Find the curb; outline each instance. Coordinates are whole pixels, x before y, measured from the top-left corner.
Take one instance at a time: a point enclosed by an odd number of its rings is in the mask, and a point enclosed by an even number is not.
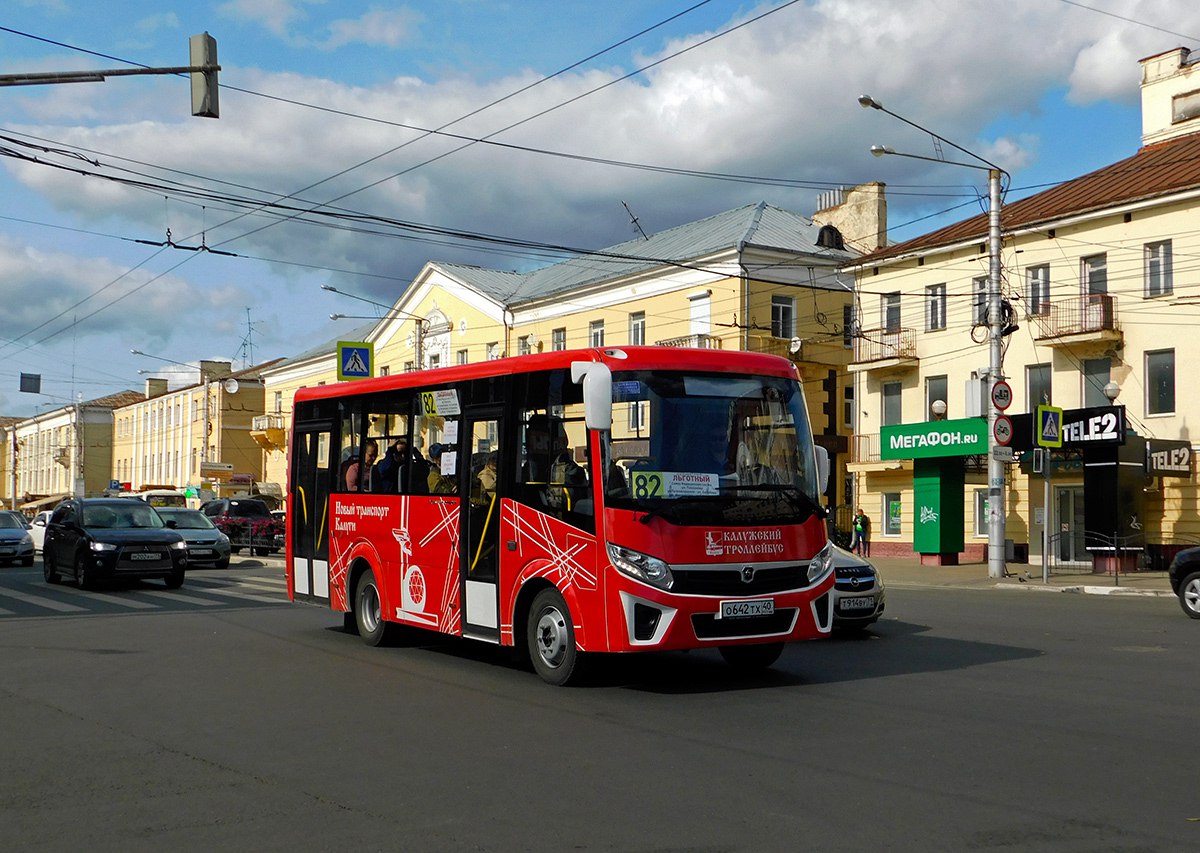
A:
[[[1049,592],[1117,596],[1166,597],[1175,597],[1175,594],[1167,590],[1141,590],[1111,586],[1095,586],[1083,585],[1055,587],[1056,586],[1032,585],[997,584],[994,588],[1011,590],[1023,592]]]

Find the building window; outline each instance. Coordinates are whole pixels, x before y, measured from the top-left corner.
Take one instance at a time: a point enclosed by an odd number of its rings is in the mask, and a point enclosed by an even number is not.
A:
[[[854,304],[845,304],[843,307],[843,344],[844,348],[852,348],[853,344],[853,339],[857,330],[857,325],[855,321]]]
[[[1083,293],[1087,295],[1108,294],[1106,253],[1081,258],[1081,282]]]
[[[1026,368],[1026,387],[1028,412],[1034,413],[1038,405],[1048,405],[1052,404],[1051,383],[1052,373],[1050,364],[1032,365]]]
[[[1027,311],[1029,315],[1044,315],[1049,313],[1050,280],[1049,275],[1049,265],[1042,265],[1027,268]]]
[[[491,342],[486,345],[486,360],[495,360],[499,358],[499,346],[498,342]]]
[[[591,321],[589,325],[589,345],[593,347],[604,347],[604,323],[602,319],[596,321]]]
[[[902,424],[902,411],[901,400],[902,382],[896,381],[882,384],[882,414],[881,423],[886,426]]]
[[[926,287],[926,302],[927,306],[926,317],[926,331],[933,331],[945,329],[947,324],[947,287],[944,282]]]
[[[429,369],[435,369],[440,367],[440,354],[435,353],[429,355],[428,364]]]
[[[1084,407],[1094,407],[1105,406],[1110,403],[1103,390],[1105,386],[1111,379],[1111,360],[1108,358],[1084,359],[1082,370],[1082,379],[1083,385],[1081,397]]]
[[[707,335],[711,333],[710,299],[709,293],[704,293],[689,297],[689,334],[694,335]]]
[[[985,538],[989,536],[988,502],[988,491],[985,487],[974,490],[974,536]]]
[[[884,536],[898,536],[901,532],[901,494],[897,492],[883,493],[881,512],[883,522],[881,526]]]
[[[1173,290],[1172,245],[1170,239],[1146,244],[1144,248],[1145,288],[1145,295],[1149,298],[1172,294]]]
[[[940,401],[944,404],[948,404],[948,376],[927,376],[925,385],[926,395],[926,419],[930,421],[935,420],[945,419],[946,415],[945,411],[940,415],[934,414],[933,405],[936,401]]]
[[[382,377],[390,376],[390,365],[380,365],[380,371],[379,375]]]
[[[988,321],[988,277],[977,277],[972,279],[972,292],[973,296],[972,309],[972,325],[986,325]]]
[[[456,364],[461,365],[469,364],[469,351],[466,349],[461,349],[456,351]]]
[[[415,361],[405,361],[404,364],[404,372],[407,373],[414,372],[415,368]]]
[[[645,344],[645,331],[646,325],[644,312],[637,312],[629,314],[629,342],[631,346],[639,346]]]
[[[1175,351],[1171,350],[1146,352],[1146,391],[1147,395],[1146,408],[1147,415],[1171,414],[1175,412]]]
[[[275,414],[282,414],[282,401],[283,395],[282,391],[274,391],[274,401],[273,405]]]
[[[518,344],[517,351],[518,355],[530,355],[532,351],[528,335],[518,337]]]
[[[855,389],[853,383],[846,384],[844,395],[844,424],[847,429],[854,429],[856,422],[855,413]]]
[[[557,328],[552,330],[552,351],[562,351],[566,349],[566,328]]]
[[[793,296],[773,295],[771,307],[771,321],[772,337],[789,339],[795,336],[795,302]]]
[[[885,294],[881,297],[882,311],[882,324],[884,332],[899,332],[901,327],[901,295],[898,291],[894,293]]]

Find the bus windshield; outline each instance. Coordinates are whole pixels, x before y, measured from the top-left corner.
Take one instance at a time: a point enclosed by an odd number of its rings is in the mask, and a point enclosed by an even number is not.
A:
[[[782,377],[635,371],[613,373],[613,426],[605,448],[609,474],[605,484],[606,506],[639,511],[678,525],[746,525],[800,523],[819,510],[819,485],[803,397],[797,380]]]

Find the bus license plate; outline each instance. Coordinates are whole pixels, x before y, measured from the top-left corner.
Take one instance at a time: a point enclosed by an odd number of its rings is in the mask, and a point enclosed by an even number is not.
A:
[[[721,619],[729,619],[774,615],[774,599],[754,599],[752,600],[733,600],[721,601],[716,618]]]
[[[872,609],[875,607],[875,600],[874,596],[865,596],[863,597],[842,598],[839,603],[841,611],[849,610]]]

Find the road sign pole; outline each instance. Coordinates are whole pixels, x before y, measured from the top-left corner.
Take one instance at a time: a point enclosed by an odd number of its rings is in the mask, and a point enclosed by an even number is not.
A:
[[[992,167],[989,171],[989,222],[988,239],[989,261],[988,294],[989,350],[989,378],[993,384],[1003,380],[1003,354],[1002,350],[1003,322],[1001,298],[1001,223],[1000,219],[1001,201],[1001,170]],[[988,508],[989,514],[988,535],[988,573],[991,578],[1006,577],[1006,514],[1004,489],[1006,480],[1005,464],[989,452],[988,466]],[[1000,412],[993,399],[989,407],[989,451],[993,451],[996,445],[995,424]]]

